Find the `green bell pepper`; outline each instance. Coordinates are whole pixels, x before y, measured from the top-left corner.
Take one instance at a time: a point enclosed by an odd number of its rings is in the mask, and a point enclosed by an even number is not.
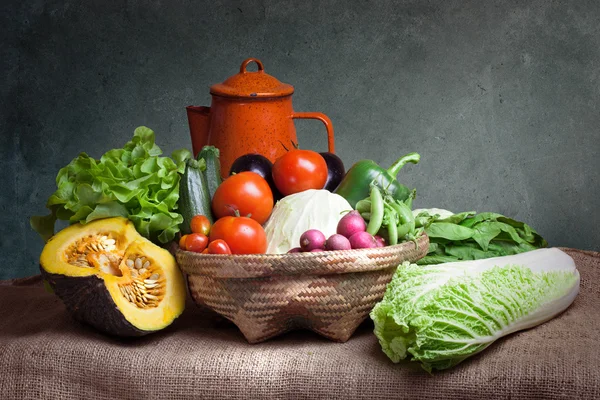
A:
[[[384,169],[372,160],[362,160],[355,163],[348,171],[334,192],[345,198],[350,204],[354,208],[357,202],[369,196],[371,182],[375,181],[378,186],[384,189],[395,199],[402,201],[406,200],[409,196],[411,192],[408,188],[397,181],[396,177],[400,169],[407,163],[417,164],[420,160],[420,155],[416,153],[410,153],[398,159],[388,170]]]

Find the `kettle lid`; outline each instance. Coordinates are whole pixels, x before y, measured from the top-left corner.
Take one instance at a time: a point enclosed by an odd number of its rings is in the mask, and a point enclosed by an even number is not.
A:
[[[256,98],[281,97],[291,95],[294,91],[293,86],[282,82],[270,75],[265,73],[263,64],[260,60],[253,58],[248,58],[242,62],[239,73],[232,76],[227,79],[222,83],[210,86],[210,93],[214,95],[229,97]],[[259,69],[255,72],[247,71],[247,67],[250,62],[255,62]]]

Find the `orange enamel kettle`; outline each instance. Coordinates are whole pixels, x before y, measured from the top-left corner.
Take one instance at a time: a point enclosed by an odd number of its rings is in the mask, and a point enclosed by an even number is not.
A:
[[[204,145],[215,145],[220,151],[221,175],[228,176],[231,165],[239,156],[249,153],[260,153],[273,162],[291,148],[297,141],[294,119],[316,119],[322,121],[326,127],[328,138],[328,151],[334,153],[334,134],[332,122],[325,114],[317,112],[295,112],[292,107],[293,86],[281,82],[265,72],[261,60],[249,58],[242,62],[239,73],[230,77],[223,82],[209,87],[212,98],[211,107],[197,106],[186,106],[194,156],[196,156]],[[257,64],[258,70],[254,72],[247,70],[247,65],[253,62]]]

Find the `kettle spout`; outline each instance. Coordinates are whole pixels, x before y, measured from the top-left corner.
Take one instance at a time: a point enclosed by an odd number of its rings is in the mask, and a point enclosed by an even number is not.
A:
[[[208,140],[210,123],[210,107],[200,106],[186,106],[191,139],[194,158],[196,158],[202,147],[208,144]]]

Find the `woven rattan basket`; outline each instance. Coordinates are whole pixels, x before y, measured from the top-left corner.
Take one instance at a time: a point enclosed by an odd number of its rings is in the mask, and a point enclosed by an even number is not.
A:
[[[346,342],[378,301],[382,299],[385,289],[397,267],[403,261],[416,261],[427,253],[429,241],[425,234],[416,243],[408,242],[392,246],[370,249],[287,254],[239,255],[210,255],[178,250],[176,254],[179,266],[187,277],[191,296],[197,304],[210,308],[235,323],[249,343],[257,343],[294,329],[306,328],[332,340]]]

